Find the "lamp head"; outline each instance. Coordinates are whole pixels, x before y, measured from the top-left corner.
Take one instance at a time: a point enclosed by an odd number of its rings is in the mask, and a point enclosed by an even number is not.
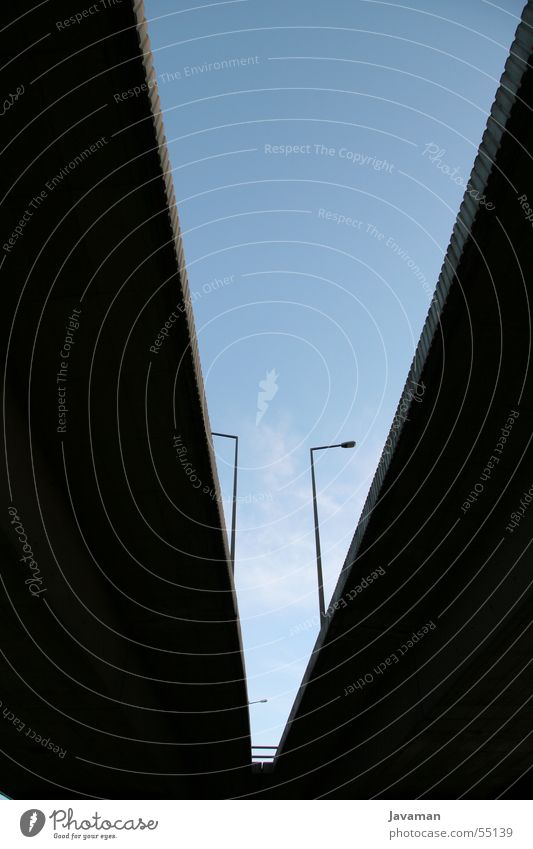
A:
[[[341,447],[344,448],[351,448],[355,447],[356,443],[355,441],[348,441],[341,443]]]

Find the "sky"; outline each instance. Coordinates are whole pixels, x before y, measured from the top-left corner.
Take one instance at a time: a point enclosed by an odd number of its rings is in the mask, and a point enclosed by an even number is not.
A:
[[[269,699],[250,707],[254,745],[277,745],[319,630],[317,582],[309,448],[356,439],[355,450],[335,448],[314,454],[326,605],[334,590],[398,404],[523,5],[516,1],[416,0],[410,4],[369,0],[246,0],[192,4],[190,0],[145,0],[145,4],[186,258],[212,430],[239,435],[239,459],[235,574],[250,700]],[[214,442],[227,522],[231,521],[234,441],[216,437]]]

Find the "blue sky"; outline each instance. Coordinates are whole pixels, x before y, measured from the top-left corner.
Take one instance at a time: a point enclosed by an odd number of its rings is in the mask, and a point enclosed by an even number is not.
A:
[[[277,744],[318,632],[318,604],[308,448],[355,438],[357,449],[320,452],[316,467],[326,603],[333,591],[392,421],[523,4],[515,0],[418,2],[408,5],[370,0],[243,0],[195,5],[179,0],[145,0],[192,291],[201,358],[212,428],[240,436],[240,455],[236,579],[245,650],[250,700],[268,698],[268,703],[250,706],[254,744]],[[216,439],[216,454],[228,521],[232,484],[233,441]],[[258,392],[270,398],[258,411]]]

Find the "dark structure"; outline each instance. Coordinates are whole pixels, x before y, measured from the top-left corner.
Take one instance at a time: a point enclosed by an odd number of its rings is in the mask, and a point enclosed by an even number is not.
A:
[[[457,798],[530,797],[533,762],[531,691],[533,655],[532,586],[533,489],[532,438],[533,424],[532,333],[533,185],[532,144],[533,69],[533,4],[528,2],[508,60],[452,236],[434,298],[392,427],[330,608],[330,621],[321,631],[275,760],[273,782],[280,796],[352,798]],[[379,568],[385,573],[364,588],[360,583]]]
[[[69,1],[59,0],[26,11],[4,10],[2,49],[4,116],[1,279],[4,420],[0,661],[0,788],[12,797],[198,798],[275,796],[300,798],[527,797],[531,791],[532,572],[530,547],[533,525],[531,326],[533,171],[530,147],[533,98],[533,2],[526,6],[463,202],[431,308],[379,468],[273,767],[252,770],[246,685],[239,624],[180,235],[142,2],[107,3],[105,11],[76,18]]]
[[[0,695],[5,716],[0,724],[0,787],[12,797],[187,797],[229,795],[250,761],[249,719],[239,624],[178,223],[156,90],[147,84],[152,78],[149,44],[138,4],[113,4],[78,21],[70,2],[39,4],[23,18],[17,5],[4,13],[3,66],[14,56],[3,72],[2,92],[20,93],[4,116],[2,231],[2,343],[6,424],[2,466],[1,546],[2,552]]]

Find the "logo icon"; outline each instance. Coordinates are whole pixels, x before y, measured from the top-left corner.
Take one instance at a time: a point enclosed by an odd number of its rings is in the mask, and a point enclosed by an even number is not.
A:
[[[274,397],[278,391],[277,379],[279,375],[277,374],[275,369],[267,372],[265,379],[259,382],[259,390],[257,400],[256,427],[258,426],[267,409],[268,409],[269,403]]]
[[[45,824],[46,818],[43,812],[37,809],[31,809],[22,814],[20,821],[20,828],[23,835],[27,837],[32,837],[36,835],[41,831]]]

